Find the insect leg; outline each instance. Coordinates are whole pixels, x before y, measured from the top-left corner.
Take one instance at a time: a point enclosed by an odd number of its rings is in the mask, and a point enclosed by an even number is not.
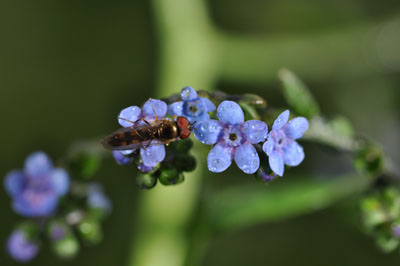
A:
[[[155,120],[159,120],[158,119],[154,106],[152,102],[152,98],[149,98],[150,103],[153,111],[154,112]]]
[[[147,145],[142,148],[145,150],[150,146],[150,145],[152,141],[152,138]]]
[[[146,124],[150,125],[150,123],[146,120],[143,118],[141,118],[137,120],[134,122],[130,120],[120,117],[117,118],[128,122],[129,122],[133,124],[135,124],[139,121],[144,121]]]

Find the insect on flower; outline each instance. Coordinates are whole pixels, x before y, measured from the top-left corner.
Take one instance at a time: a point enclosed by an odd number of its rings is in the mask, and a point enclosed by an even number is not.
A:
[[[108,149],[115,150],[127,150],[141,148],[146,148],[154,144],[164,144],[168,145],[171,142],[182,139],[188,138],[191,134],[193,123],[191,124],[187,118],[183,116],[179,116],[171,120],[172,119],[165,118],[159,119],[154,111],[155,120],[150,122],[142,118],[134,122],[120,117],[118,118],[132,123],[132,126],[119,129],[106,137],[102,141],[103,146]],[[145,123],[137,123],[142,120]]]

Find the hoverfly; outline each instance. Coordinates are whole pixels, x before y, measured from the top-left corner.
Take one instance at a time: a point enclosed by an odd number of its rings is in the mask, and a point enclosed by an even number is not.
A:
[[[113,150],[129,150],[139,148],[146,148],[153,144],[165,144],[167,145],[171,142],[182,139],[188,138],[191,134],[192,126],[187,118],[183,116],[179,116],[171,120],[167,118],[160,119],[159,120],[155,114],[155,121],[149,122],[143,119],[139,119],[140,120],[134,122],[130,121],[133,125],[129,127],[119,129],[104,138],[101,143],[105,148]],[[144,124],[137,125],[138,121],[143,120]],[[126,119],[120,118],[127,121]]]

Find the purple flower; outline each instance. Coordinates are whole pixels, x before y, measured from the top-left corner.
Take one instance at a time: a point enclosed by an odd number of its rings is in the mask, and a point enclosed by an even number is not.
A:
[[[11,257],[16,260],[20,262],[27,262],[33,259],[37,254],[39,250],[39,249],[38,245],[34,242],[28,240],[25,234],[22,230],[17,230],[13,231],[9,238],[7,242],[7,250]]]
[[[142,109],[136,106],[127,107],[120,112],[118,121],[122,127],[131,127],[133,124],[130,122],[136,122],[140,125],[146,122],[138,119],[143,119],[150,122],[155,120],[155,113],[158,118],[164,118],[167,112],[167,104],[160,100],[155,99],[151,99],[146,101],[142,108]],[[140,154],[144,165],[148,167],[154,167],[160,162],[164,160],[165,156],[165,149],[164,145],[160,144],[154,144],[156,145],[151,145],[145,149],[146,148],[140,148]],[[119,151],[114,151],[113,155],[117,163],[125,165],[131,162],[130,157],[129,159],[124,155],[128,155],[135,151],[135,149],[131,150]]]
[[[207,98],[202,97],[198,97],[197,92],[191,87],[186,87],[182,89],[181,94],[182,101],[176,102],[168,106],[168,113],[172,116],[174,115],[187,117],[190,122],[192,123],[196,121],[198,122],[209,119],[209,115],[208,112],[212,112],[216,109],[215,105]]]
[[[296,117],[288,122],[289,116],[289,110],[286,110],[278,116],[278,117],[274,122],[271,132],[268,134],[268,138],[263,147],[264,152],[269,156],[269,164],[273,172],[280,176],[282,176],[284,172],[284,164],[291,166],[298,166],[303,160],[305,155],[302,147],[294,140],[301,138],[310,125],[305,117]]]
[[[244,122],[244,113],[238,104],[232,101],[224,101],[218,106],[217,113],[218,120],[208,120],[200,122],[196,127],[195,132],[195,137],[204,144],[215,145],[208,154],[208,167],[211,172],[221,172],[227,169],[231,164],[233,159],[242,171],[248,174],[256,172],[259,167],[260,161],[256,150],[252,144],[256,144],[265,140],[267,136],[268,132],[267,126],[264,122],[256,120],[251,120]]]
[[[59,198],[67,193],[69,186],[69,175],[63,168],[54,168],[50,159],[44,152],[35,152],[27,157],[23,171],[15,170],[8,173],[5,178],[5,187],[7,191],[12,198],[12,204],[14,211],[21,215],[29,217],[34,217],[47,216],[53,213],[57,207]]]
[[[111,212],[112,207],[110,199],[105,195],[103,191],[103,187],[98,183],[93,183],[88,186],[87,191],[87,202],[89,207],[94,208],[100,209],[108,213]]]

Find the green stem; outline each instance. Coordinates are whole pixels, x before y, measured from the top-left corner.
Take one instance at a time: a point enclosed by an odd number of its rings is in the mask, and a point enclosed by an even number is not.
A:
[[[202,88],[209,89],[213,87],[215,79],[215,64],[213,60],[215,51],[210,44],[214,36],[209,26],[205,7],[202,0],[177,0],[173,1],[153,0],[153,6],[156,22],[161,53],[160,65],[156,95],[163,97],[179,92],[182,87],[190,85],[196,88]],[[196,206],[199,196],[199,189],[201,184],[202,168],[198,167],[194,173],[185,174],[185,182],[176,186],[165,187],[159,184],[153,190],[140,192],[140,207],[139,212],[135,213],[137,229],[134,233],[130,256],[129,265],[146,266],[160,265],[167,266],[183,266],[187,251],[187,243],[186,230]],[[199,166],[203,165],[203,160],[196,155]]]
[[[353,76],[373,74],[384,70],[377,54],[377,50],[375,46],[378,30],[381,25],[392,21],[399,16],[393,16],[388,19],[328,32],[304,34],[299,36],[293,34],[265,36],[240,36],[223,33],[217,35],[220,54],[220,70],[221,76],[224,80],[256,83],[264,83],[275,79],[278,72],[282,67],[290,69],[303,78],[310,80],[323,80],[335,78],[348,78]],[[343,72],[343,66],[347,66],[347,70]]]

